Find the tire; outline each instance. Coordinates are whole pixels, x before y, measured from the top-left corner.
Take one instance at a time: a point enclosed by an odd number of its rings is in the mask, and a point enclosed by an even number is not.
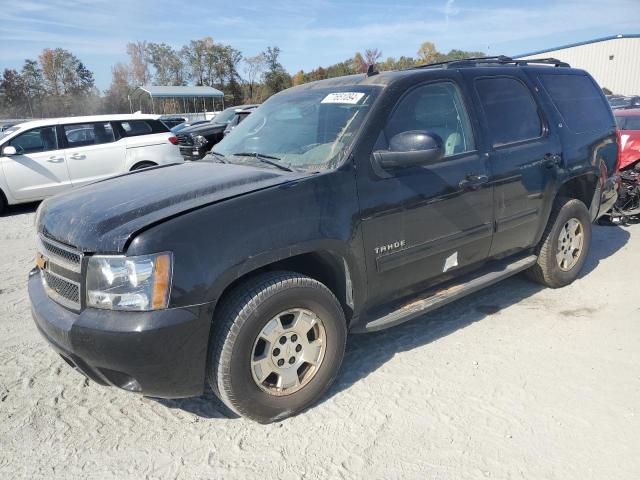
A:
[[[5,197],[2,191],[0,189],[0,215],[3,215],[7,207],[7,202]]]
[[[347,334],[345,317],[340,304],[331,291],[323,284],[309,277],[297,273],[280,271],[261,274],[237,286],[216,309],[211,333],[207,373],[208,380],[214,392],[226,406],[236,413],[261,423],[269,423],[293,416],[316,402],[336,378],[344,355]],[[278,372],[290,367],[300,381],[300,385],[278,391],[276,384],[281,380]],[[302,347],[303,339],[291,333],[296,325],[306,324],[312,318],[308,312],[320,319],[307,333],[307,343]],[[291,366],[275,367],[281,358],[276,360],[275,353],[290,360],[299,346],[294,342],[300,343],[301,354]],[[315,368],[301,359],[314,344],[314,352],[322,353]],[[276,340],[270,343],[265,341],[263,335],[274,324],[280,327],[274,330]],[[254,363],[262,348],[263,359],[257,367]],[[257,381],[258,371],[265,374],[262,385]],[[293,324],[288,326],[284,319],[294,315]],[[323,341],[313,340],[313,336],[324,334]],[[265,375],[270,368],[274,371],[270,376]],[[286,344],[279,344],[285,336]],[[268,367],[262,372],[262,363]]]
[[[584,203],[576,199],[561,198],[556,201],[546,228],[536,249],[538,258],[536,264],[526,271],[528,278],[551,288],[560,288],[573,282],[578,276],[586,260],[591,242],[591,221],[589,213]],[[575,226],[577,221],[582,235],[582,243],[579,251],[571,252],[571,246],[575,245],[575,241],[566,239],[565,225]],[[562,248],[566,248],[568,253],[564,258],[562,267],[558,257]],[[566,262],[567,256],[573,260]],[[566,243],[561,243],[564,238]]]
[[[157,166],[154,162],[144,161],[133,166],[130,171],[135,171],[143,169]]]

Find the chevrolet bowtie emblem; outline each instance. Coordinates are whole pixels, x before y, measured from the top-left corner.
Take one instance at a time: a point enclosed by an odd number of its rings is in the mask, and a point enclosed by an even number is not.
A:
[[[36,266],[42,270],[46,269],[47,261],[45,257],[42,254],[38,253],[36,255]]]

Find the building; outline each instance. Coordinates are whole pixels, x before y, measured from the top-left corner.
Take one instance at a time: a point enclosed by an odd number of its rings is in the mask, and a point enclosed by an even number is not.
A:
[[[616,35],[525,54],[513,57],[519,59],[529,59],[551,57],[568,63],[573,67],[584,69],[592,75],[602,88],[606,88],[614,94],[629,95],[640,95],[640,34],[623,35]]]

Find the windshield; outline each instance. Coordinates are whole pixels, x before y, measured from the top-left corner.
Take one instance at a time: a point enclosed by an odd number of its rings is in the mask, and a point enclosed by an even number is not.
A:
[[[3,131],[0,131],[0,142],[7,137],[15,132],[19,130],[19,127],[11,127]]]
[[[273,97],[252,113],[214,148],[216,152],[223,155],[230,161],[257,156],[267,157],[293,169],[316,170],[337,167],[343,153],[360,127],[379,91],[379,87],[352,86],[347,88],[311,89],[286,91]]]
[[[213,123],[224,124],[228,124],[233,118],[238,107],[231,107],[224,110],[214,117]]]

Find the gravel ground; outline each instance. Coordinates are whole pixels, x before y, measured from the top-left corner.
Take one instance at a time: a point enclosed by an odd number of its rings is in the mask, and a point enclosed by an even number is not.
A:
[[[563,479],[640,479],[640,224],[628,227],[594,227],[593,245],[583,276],[571,286],[558,290],[544,289],[518,276],[407,324],[380,333],[350,337],[341,376],[322,402],[298,417],[267,426],[225,416],[211,394],[179,401],[157,401],[89,383],[54,354],[39,336],[30,317],[25,283],[34,258],[32,206],[14,209],[0,221],[0,478],[242,478],[297,478]]]

